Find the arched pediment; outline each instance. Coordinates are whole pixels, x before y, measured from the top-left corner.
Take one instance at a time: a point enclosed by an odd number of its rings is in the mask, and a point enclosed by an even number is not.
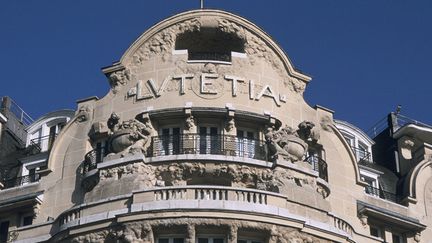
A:
[[[280,79],[282,79],[285,85],[295,92],[302,94],[307,84],[312,78],[296,70],[288,57],[284,52],[272,39],[268,34],[254,24],[247,20],[234,14],[218,10],[193,10],[176,15],[166,19],[158,23],[145,32],[129,47],[121,58],[119,62],[110,67],[103,69],[104,73],[110,78],[113,87],[119,83],[123,84],[124,80],[129,78],[130,73],[140,68],[146,60],[157,57],[167,58],[174,53],[177,48],[183,49],[185,45],[178,44],[178,38],[191,39],[189,35],[195,32],[200,32],[211,29],[222,34],[228,36],[224,38],[235,39],[245,46],[239,47],[238,43],[234,43],[229,51],[239,52],[243,51],[251,63],[257,60],[265,60],[269,66],[277,72]],[[117,71],[126,69],[128,73],[124,71],[120,73]],[[117,73],[113,78],[112,73]]]

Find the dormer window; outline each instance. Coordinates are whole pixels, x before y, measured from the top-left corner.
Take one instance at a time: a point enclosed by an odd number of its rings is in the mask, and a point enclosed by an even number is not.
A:
[[[176,40],[175,47],[176,50],[187,50],[188,54],[188,60],[200,62],[205,61],[211,61],[231,63],[232,59],[232,52],[244,53],[244,41],[235,35],[230,33],[227,33],[215,28],[201,28],[201,31],[186,32],[179,35]]]

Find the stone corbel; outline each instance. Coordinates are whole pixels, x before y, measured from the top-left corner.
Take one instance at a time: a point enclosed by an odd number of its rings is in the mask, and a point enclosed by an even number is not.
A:
[[[366,228],[368,224],[368,216],[364,214],[361,214],[358,216],[362,225],[362,226]]]
[[[422,233],[418,232],[414,235],[414,241],[418,243],[421,241],[421,234]]]
[[[196,122],[196,121],[192,114],[192,102],[187,102],[184,109],[185,118],[184,133],[186,134],[191,133],[189,134],[197,133]]]
[[[113,66],[102,70],[108,79],[111,87],[112,92],[115,94],[119,91],[120,91],[122,87],[128,83],[131,77],[130,70],[126,68],[121,65],[115,65]]]
[[[403,136],[405,137],[400,138],[398,142],[399,144],[401,156],[406,160],[408,160],[412,159],[412,155],[413,149],[415,145],[415,142],[413,138],[407,136]]]
[[[76,122],[81,123],[85,122],[89,120],[91,115],[91,110],[89,106],[88,105],[84,105],[80,107],[76,116]]]
[[[227,117],[225,125],[225,131],[227,135],[231,135],[235,136],[237,131],[236,132],[235,118],[234,120],[235,112],[235,108],[229,103],[226,104],[227,112]]]

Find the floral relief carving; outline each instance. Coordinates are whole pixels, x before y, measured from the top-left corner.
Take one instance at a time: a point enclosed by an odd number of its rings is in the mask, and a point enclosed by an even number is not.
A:
[[[171,26],[156,34],[147,41],[141,46],[138,49],[133,56],[132,65],[137,66],[141,65],[143,61],[149,60],[153,56],[161,55],[164,61],[168,56],[174,48],[175,41],[176,35],[186,32],[198,31],[201,25],[198,19],[191,19]]]
[[[324,188],[317,184],[315,178],[302,173],[277,166],[273,169],[269,169],[236,164],[218,163],[210,163],[190,162],[174,163],[156,166],[147,164],[143,162],[128,164],[100,170],[99,175],[100,181],[109,180],[120,180],[124,177],[133,176],[138,184],[140,189],[164,186],[181,186],[186,185],[188,180],[194,179],[214,177],[223,178],[232,182],[233,186],[240,187],[255,188],[261,190],[276,192],[284,194],[293,186],[297,186],[311,189],[312,191],[316,191],[325,198],[328,193]]]
[[[274,51],[269,48],[266,42],[256,35],[246,30],[242,26],[222,18],[219,22],[219,29],[227,33],[233,34],[245,41],[245,51],[248,57],[253,65],[258,59],[263,59],[273,67],[284,81],[285,87],[288,87],[293,91],[297,93],[302,94],[306,87],[306,83],[299,79],[290,76],[286,74],[284,65],[280,59],[275,53]]]
[[[228,239],[230,243],[235,242],[237,238],[239,229],[246,229],[252,231],[260,232],[262,236],[268,238],[268,243],[330,243],[331,241],[320,238],[298,230],[298,229],[266,223],[231,219],[214,219],[192,218],[167,218],[169,219],[146,220],[138,221],[121,225],[115,226],[109,229],[105,229],[98,231],[74,237],[71,241],[75,243],[88,242],[114,242],[129,243],[133,242],[142,243],[150,243],[154,242],[154,236],[153,229],[158,228],[171,228],[184,229],[186,234],[186,242],[190,243],[195,242],[196,232],[195,227],[215,227],[228,234]]]

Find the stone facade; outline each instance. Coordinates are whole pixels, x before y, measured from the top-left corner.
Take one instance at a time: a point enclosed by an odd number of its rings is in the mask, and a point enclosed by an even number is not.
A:
[[[76,112],[61,129],[48,153],[48,159],[37,166],[38,180],[0,190],[0,224],[14,218],[17,224],[5,226],[9,241],[24,242],[209,242],[214,243],[365,242],[426,242],[432,238],[430,188],[430,146],[431,134],[411,129],[400,129],[393,139],[401,139],[400,144],[404,173],[385,176],[392,169],[375,163],[363,164],[345,137],[349,133],[361,138],[362,132],[334,120],[332,111],[319,106],[311,107],[304,101],[303,94],[311,78],[297,71],[281,48],[266,34],[254,24],[234,14],[216,10],[198,10],[182,13],[164,20],[148,30],[131,45],[117,63],[103,69],[111,89],[104,98],[93,97],[79,101]],[[373,174],[388,181],[375,194],[365,176]],[[392,187],[401,200],[391,200],[382,189]],[[395,186],[404,180],[406,186],[402,192]],[[28,214],[33,218],[30,224],[25,224]],[[373,148],[371,138],[364,140]]]

